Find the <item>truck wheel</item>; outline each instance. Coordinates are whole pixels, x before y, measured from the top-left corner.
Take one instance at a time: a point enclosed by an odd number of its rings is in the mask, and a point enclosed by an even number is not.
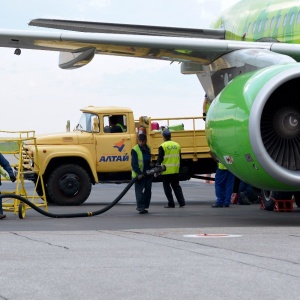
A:
[[[288,200],[292,198],[292,192],[283,192],[271,191],[263,190],[261,191],[261,195],[265,208],[265,209],[270,211],[274,210],[275,203],[272,200],[272,198],[276,200]]]
[[[44,199],[43,196],[42,198],[43,194],[42,188],[41,183],[40,180],[36,187],[36,191],[37,195],[41,197],[41,199],[45,200]],[[49,196],[45,185],[44,188],[45,190],[47,203],[55,203],[53,199]],[[36,186],[36,181],[35,184]]]
[[[85,202],[90,194],[91,190],[91,180],[87,172],[80,166],[71,164],[60,166],[53,170],[48,179],[47,184],[47,191],[51,201],[53,200],[56,204],[63,205],[79,205]]]

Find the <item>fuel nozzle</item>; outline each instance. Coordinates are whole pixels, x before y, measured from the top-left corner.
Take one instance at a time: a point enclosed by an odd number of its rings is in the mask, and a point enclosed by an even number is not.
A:
[[[166,170],[166,166],[164,165],[158,165],[156,166],[150,170],[147,170],[146,173],[147,176],[155,174],[159,174]]]

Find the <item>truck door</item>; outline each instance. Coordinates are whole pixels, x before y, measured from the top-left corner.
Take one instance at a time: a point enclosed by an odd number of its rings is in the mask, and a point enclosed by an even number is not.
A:
[[[97,167],[97,172],[105,173],[116,172],[125,172],[131,170],[131,150],[132,148],[131,135],[128,131],[127,126],[127,114],[120,114],[118,115],[103,115],[101,122],[101,134],[100,134],[96,144],[97,158],[98,158]]]

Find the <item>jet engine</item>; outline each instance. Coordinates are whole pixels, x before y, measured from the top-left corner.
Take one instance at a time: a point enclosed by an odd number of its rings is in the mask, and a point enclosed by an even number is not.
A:
[[[212,152],[231,172],[244,181],[254,186],[265,190],[288,191],[295,191],[300,190],[300,64],[296,63],[276,65],[252,72],[240,75],[231,81],[214,100],[209,109],[206,121],[206,132],[209,146]]]

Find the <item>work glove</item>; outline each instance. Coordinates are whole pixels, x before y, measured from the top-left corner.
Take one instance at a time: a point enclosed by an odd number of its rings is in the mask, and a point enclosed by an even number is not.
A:
[[[138,180],[141,180],[144,176],[145,175],[142,174],[138,175]]]
[[[203,113],[203,120],[205,123],[206,119],[206,113]]]
[[[16,178],[13,174],[11,177],[10,175],[10,180],[13,182],[17,181],[16,180]]]

